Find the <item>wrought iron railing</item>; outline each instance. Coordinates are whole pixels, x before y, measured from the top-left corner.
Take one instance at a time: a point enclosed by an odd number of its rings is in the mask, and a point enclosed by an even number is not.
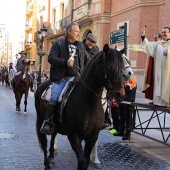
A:
[[[36,42],[40,40],[39,35],[39,31],[38,31],[34,33],[34,42]]]
[[[58,21],[53,24],[51,24],[51,26],[47,28],[48,32],[47,30],[47,36],[54,34],[60,31],[65,29],[67,26],[67,25],[71,23],[71,15],[68,16]]]

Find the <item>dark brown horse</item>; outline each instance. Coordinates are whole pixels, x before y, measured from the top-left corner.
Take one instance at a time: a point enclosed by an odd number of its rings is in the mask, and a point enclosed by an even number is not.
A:
[[[68,135],[67,136],[70,142],[72,148],[76,154],[78,163],[78,170],[87,170],[89,164],[91,151],[98,138],[98,136],[104,121],[104,111],[102,107],[101,97],[103,92],[104,88],[107,89],[108,99],[112,99],[114,98],[118,101],[123,100],[125,94],[123,86],[123,71],[124,63],[122,57],[123,50],[119,51],[113,49],[109,49],[108,45],[105,45],[102,51],[95,55],[88,63],[84,70],[80,79],[76,84],[71,94],[70,95],[63,111],[62,117],[63,123],[59,122],[59,114],[54,115],[55,129],[51,137],[49,158],[47,155],[47,139],[45,134],[40,133],[40,129],[43,122],[47,117],[47,103],[41,99],[42,92],[50,85],[50,80],[48,80],[43,83],[37,88],[35,100],[35,105],[37,113],[37,134],[40,145],[44,153],[44,161],[45,169],[51,169],[49,163],[50,162],[54,161],[54,139],[57,133]],[[82,143],[83,139],[85,141],[85,145],[83,150]]]
[[[4,85],[5,79],[5,71],[3,69],[1,73],[3,74],[1,74],[0,83],[1,81],[3,86]]]
[[[27,99],[29,91],[30,83],[30,81],[28,73],[28,67],[30,63],[31,62],[26,62],[23,69],[21,70],[21,74],[17,77],[16,81],[15,90],[16,108],[16,111],[21,111],[20,106],[21,101],[23,94],[25,94],[24,103],[25,107],[24,109],[24,113],[28,112],[27,111]]]

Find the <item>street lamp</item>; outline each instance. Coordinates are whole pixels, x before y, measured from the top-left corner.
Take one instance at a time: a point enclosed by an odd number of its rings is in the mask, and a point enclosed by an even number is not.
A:
[[[39,49],[37,54],[39,55],[40,59],[39,69],[37,81],[37,88],[41,83],[41,72],[42,58],[42,57],[47,54],[44,52],[43,51],[43,45],[44,39],[46,35],[47,30],[45,26],[44,27],[44,23],[43,26],[38,32],[39,37],[40,41],[40,44]]]

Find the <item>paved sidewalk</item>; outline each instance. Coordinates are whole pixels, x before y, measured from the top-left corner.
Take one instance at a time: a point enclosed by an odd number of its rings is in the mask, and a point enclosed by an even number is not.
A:
[[[43,154],[40,149],[36,134],[35,126],[36,120],[36,114],[34,104],[34,100],[33,93],[29,95],[28,100],[28,110],[27,115],[23,114],[23,99],[21,106],[21,112],[15,112],[15,100],[14,95],[11,89],[5,87],[0,84],[0,166],[0,170],[40,170],[44,169],[43,160]],[[115,137],[108,133],[108,129],[106,129],[101,131],[99,138],[98,154],[102,166],[102,170],[166,170],[170,169],[170,147],[166,145],[162,144],[146,138],[132,132],[131,141],[122,141],[120,137]],[[58,153],[55,157],[55,162],[57,163],[51,165],[52,169],[63,170],[76,170],[77,162],[75,154],[72,150],[66,136],[58,135]],[[95,169],[91,164],[88,170],[93,170]]]

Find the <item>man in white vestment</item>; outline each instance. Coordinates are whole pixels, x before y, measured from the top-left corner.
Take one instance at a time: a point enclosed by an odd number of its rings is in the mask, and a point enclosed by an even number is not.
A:
[[[154,58],[150,56],[147,56],[145,67],[144,75],[144,79],[143,83],[142,92],[145,93],[145,97],[146,99],[153,100],[153,87],[154,83],[153,85],[154,75],[153,77],[154,71]],[[153,39],[155,42],[163,40],[162,39],[162,34],[158,33],[156,33],[153,35]],[[148,103],[151,104],[153,104],[153,102]]]
[[[142,48],[146,54],[153,57],[154,59],[154,82],[153,88],[154,86],[153,93],[153,104],[161,106],[170,106],[170,28],[168,27],[164,27],[162,30],[162,38],[164,38],[160,41],[154,42],[148,42],[147,38],[145,36],[145,30],[141,30],[141,35],[142,41],[140,45],[140,48]]]

